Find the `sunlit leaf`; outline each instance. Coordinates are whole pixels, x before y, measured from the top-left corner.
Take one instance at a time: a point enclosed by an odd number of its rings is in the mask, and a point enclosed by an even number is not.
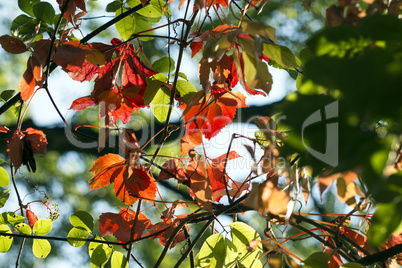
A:
[[[123,253],[116,251],[114,251],[111,260],[111,268],[128,268],[128,263],[126,258]]]
[[[2,167],[0,167],[0,187],[7,187],[9,183],[10,179],[8,174],[6,170]]]
[[[11,212],[3,212],[0,217],[0,224],[6,224],[15,225],[21,223],[25,221],[25,217],[15,214],[17,213]]]
[[[33,242],[32,251],[33,249],[33,254],[38,258],[45,258],[47,257],[51,250],[51,246],[48,240],[44,239],[34,239]]]
[[[86,241],[81,239],[87,239],[89,235],[89,233],[87,230],[80,227],[73,227],[69,232],[67,236],[68,242],[71,246],[76,247],[80,247],[84,245]],[[76,239],[74,238],[78,238],[81,240]]]
[[[224,267],[226,253],[225,246],[225,238],[220,234],[214,234],[207,238],[201,247],[200,251],[197,256],[198,263],[195,264],[204,267],[209,267],[213,268]]]
[[[34,223],[33,230],[34,234],[39,235],[45,235],[49,233],[52,229],[52,221],[49,219],[41,219]]]
[[[21,223],[16,225],[15,224],[14,229],[23,234],[31,235],[32,231],[29,225],[28,225],[24,223]]]
[[[130,15],[115,23],[115,26],[117,31],[124,41],[128,40],[133,33],[135,32],[136,26],[136,22],[134,16]],[[124,9],[120,9],[116,10],[116,14],[115,15],[116,17],[128,10]]]
[[[154,115],[159,122],[163,122],[166,120],[168,113],[170,105],[170,90],[166,87],[161,87],[157,92],[151,103],[152,103],[152,110]]]
[[[94,220],[93,218],[88,212],[84,211],[78,211],[76,212],[70,216],[70,223],[75,227],[80,227],[90,232],[93,230],[94,224]]]
[[[11,249],[13,242],[13,237],[9,236],[4,236],[0,235],[0,253],[4,253],[9,251]],[[0,233],[12,233],[10,229],[7,225],[4,224],[0,224]]]
[[[109,259],[112,253],[112,251],[113,247],[103,243],[91,242],[88,247],[90,259],[91,259],[91,266],[94,267],[100,267],[106,263]],[[100,237],[96,237],[95,240],[105,241],[104,239]]]
[[[328,264],[329,260],[329,255],[323,252],[317,252],[312,254],[304,261],[304,263],[303,268],[329,268]]]
[[[5,189],[7,190],[0,190],[0,208],[4,207],[4,206],[9,198],[10,194],[10,189]]]
[[[155,61],[152,65],[152,66],[156,72],[161,73],[165,73],[172,72],[175,68],[175,61],[171,58],[167,57],[163,57]]]

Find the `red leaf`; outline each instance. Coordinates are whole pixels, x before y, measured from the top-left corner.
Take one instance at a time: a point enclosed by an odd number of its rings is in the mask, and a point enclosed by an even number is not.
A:
[[[130,241],[131,231],[134,221],[136,213],[128,209],[122,209],[118,214],[114,213],[104,213],[100,216],[99,221],[99,228],[101,236],[103,237],[106,235],[111,234],[117,238],[121,242],[126,242]],[[140,213],[135,227],[133,239],[137,239],[141,236],[143,232],[151,226],[150,220],[144,215]]]
[[[75,100],[74,101],[70,107],[69,109],[72,109],[76,111],[82,110],[88,107],[96,105],[95,101],[89,96],[85,96],[87,97],[82,97]]]
[[[70,68],[74,66],[82,67],[86,59],[86,54],[92,54],[92,49],[87,45],[81,44],[77,39],[72,41],[64,42],[58,47],[56,52],[53,57],[53,60],[55,63],[63,68]]]
[[[189,186],[193,193],[199,206],[204,209],[208,211],[212,212],[212,188],[205,165],[203,162],[198,161],[197,163],[192,162],[191,164],[185,167],[185,173],[189,181]]]
[[[180,166],[180,161],[177,159],[173,159],[166,161],[162,166],[163,169],[171,173],[172,174],[177,176]],[[162,170],[159,175],[157,179],[157,181],[164,180],[171,178],[172,176]]]
[[[28,220],[28,223],[31,228],[33,228],[34,225],[38,220],[37,216],[30,210],[26,209],[25,212],[26,212],[26,216]]]
[[[24,52],[27,51],[27,48],[25,44],[20,40],[16,38],[12,37],[8,35],[2,35],[4,36],[0,36],[0,43],[4,50],[9,53],[14,54],[19,54]]]
[[[37,130],[32,128],[29,128],[24,131],[26,133],[25,138],[26,141],[30,142],[33,154],[34,153],[40,153],[45,154],[47,146],[47,139],[45,134],[41,130]]]
[[[173,232],[177,227],[180,223],[180,219],[169,219],[169,220],[161,222],[155,224],[150,227],[150,233],[156,233],[164,230],[166,230],[161,233],[155,236],[153,236],[153,239],[157,238],[159,239],[159,243],[163,246],[165,246],[167,242],[170,238],[171,237]],[[183,230],[179,230],[181,231],[177,234],[169,248],[170,249],[174,247],[178,243],[185,240],[185,236]]]
[[[127,167],[123,173],[122,172],[123,176],[117,176],[114,182],[115,195],[116,195],[118,199],[128,205],[132,205],[136,202],[138,198],[144,198],[145,201],[150,200],[154,200],[157,190],[157,186],[155,181],[151,174],[145,170],[143,166],[139,166],[132,169]]]
[[[196,42],[194,41],[190,43],[190,47],[192,52],[191,57],[193,57],[203,48],[203,44],[202,40],[201,42]]]
[[[232,122],[236,112],[237,108],[246,107],[244,95],[239,91],[226,93],[217,98],[212,99],[210,94],[209,94],[197,103],[189,105],[184,113],[184,119],[187,124],[186,129],[186,133],[190,135],[195,132],[200,131],[204,134],[207,139],[210,139],[218,134],[221,129]],[[207,103],[212,100],[212,103]]]
[[[91,178],[89,182],[90,186],[90,190],[97,189],[108,185],[114,181],[117,176],[122,176],[123,169],[123,165],[126,160],[120,156],[116,154],[108,154],[100,157],[95,161],[93,166],[89,171],[96,175],[92,178]]]
[[[12,163],[16,171],[18,170],[22,163],[23,155],[23,145],[22,138],[24,137],[16,132],[13,135],[13,137],[7,140],[7,151],[9,155],[11,163]]]

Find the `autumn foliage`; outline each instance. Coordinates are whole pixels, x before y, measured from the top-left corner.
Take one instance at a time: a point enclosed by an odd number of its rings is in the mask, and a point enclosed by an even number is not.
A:
[[[43,259],[51,252],[49,240],[33,238],[48,235],[59,210],[48,206],[50,201],[22,201],[14,178],[27,171],[36,172],[38,155],[45,157],[49,141],[43,131],[29,127],[22,131],[27,110],[37,91],[46,91],[69,133],[75,140],[88,139],[97,142],[97,154],[91,163],[89,185],[90,194],[97,195],[99,191],[110,192],[120,205],[115,212],[104,211],[96,221],[88,212],[78,211],[70,216],[71,229],[65,239],[72,246],[81,248],[87,241],[92,267],[102,267],[111,258],[111,267],[127,267],[131,259],[138,262],[134,255],[136,244],[143,240],[154,240],[163,247],[154,267],[160,267],[167,251],[182,245],[176,268],[186,260],[199,267],[297,267],[340,267],[349,262],[361,267],[379,262],[391,267],[401,263],[401,173],[402,167],[400,107],[402,21],[393,14],[401,14],[399,1],[380,8],[368,0],[364,11],[356,1],[340,1],[326,10],[326,27],[309,38],[298,58],[288,47],[279,44],[275,28],[249,16],[254,8],[260,12],[268,1],[237,2],[220,0],[170,1],[110,1],[105,10],[116,14],[114,18],[85,36],[85,17],[92,11],[85,0],[57,0],[58,12],[47,2],[20,0],[19,6],[34,23],[32,28],[14,21],[12,35],[0,35],[0,45],[9,54],[22,54],[27,58],[25,69],[18,84],[19,92],[2,107],[2,113],[14,105],[18,112],[16,129],[0,126],[0,132],[4,137],[19,208],[16,212],[4,212],[0,218],[0,250],[5,253],[12,247],[14,233],[33,240],[33,254]],[[254,108],[252,136],[233,133],[227,140],[226,153],[211,158],[206,147],[220,136],[247,105],[248,96],[263,99],[270,95],[273,83],[272,68],[283,70],[296,80],[297,93],[293,92],[275,108],[280,113],[267,115],[264,109]],[[69,109],[79,114],[96,110],[100,125],[79,124],[70,126],[50,94],[49,76],[59,68],[75,81],[91,83],[91,92],[76,97]],[[145,118],[154,117],[163,127],[153,136],[138,139],[131,124],[134,114]],[[323,250],[317,253],[289,250],[298,247],[309,237]],[[340,212],[329,213],[322,207],[331,191],[336,194]],[[90,40],[113,25],[119,35],[104,42]],[[229,165],[248,161],[247,175],[241,177],[229,172]],[[32,202],[41,202],[50,216],[40,220],[30,206]],[[257,230],[236,218],[248,216],[256,218],[266,229]],[[176,137],[179,154],[166,155],[165,147]],[[7,187],[10,180],[5,169],[0,169],[0,187]],[[154,61],[145,48],[162,51],[167,55]],[[186,64],[197,65],[196,83],[186,70]],[[184,201],[166,194],[168,187],[179,192]],[[220,222],[223,215],[231,216],[234,222],[226,226]],[[1,208],[8,199],[9,191],[1,190]],[[178,18],[174,8],[185,9],[183,17]],[[199,241],[206,230],[212,230],[206,241]],[[152,39],[163,40],[164,48],[158,48]],[[176,122],[171,119],[174,110],[182,116]],[[171,46],[178,51],[178,59],[172,59]],[[377,102],[389,102],[384,109],[377,108]],[[193,63],[184,63],[183,56],[186,52]],[[196,224],[203,224],[196,235],[192,233]],[[119,246],[128,252],[124,255],[111,245]],[[308,9],[313,1],[305,1],[304,6]],[[198,252],[195,258],[193,251],[198,242]],[[236,141],[243,142],[240,147],[232,145]],[[167,37],[158,33],[165,29]]]

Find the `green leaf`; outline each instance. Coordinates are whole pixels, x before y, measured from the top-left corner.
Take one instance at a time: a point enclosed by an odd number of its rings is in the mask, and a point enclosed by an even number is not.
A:
[[[136,21],[136,25],[135,32],[136,34],[141,32],[146,31],[143,35],[152,35],[154,34],[154,30],[150,31],[148,30],[152,28],[150,24],[152,19],[153,18],[145,17],[143,16],[138,14],[134,14],[135,19]],[[153,37],[140,37],[140,40],[143,41],[148,41],[153,39]]]
[[[187,76],[185,76],[187,75],[181,72],[180,71],[178,75],[180,75],[178,76],[186,80],[188,80]],[[173,75],[174,77],[174,74]]]
[[[170,72],[172,72],[175,68],[175,62],[171,57],[169,61],[169,57],[164,57],[155,61],[152,65],[152,66],[156,72],[161,73],[168,73],[170,68]],[[169,63],[170,61],[170,65],[169,67]]]
[[[4,207],[4,206],[6,203],[10,195],[10,189],[5,189],[7,190],[0,190],[0,208]],[[1,216],[0,218],[1,220]]]
[[[84,211],[78,211],[70,216],[70,223],[75,227],[80,227],[90,232],[93,230],[94,224],[94,220],[93,218],[88,212]]]
[[[154,18],[158,18],[160,19],[162,15],[164,15],[168,17],[170,17],[172,13],[170,9],[163,0],[151,0],[149,4],[138,11],[136,12],[139,14],[146,17]],[[132,8],[142,3],[140,0],[127,0],[127,4]]]
[[[257,59],[253,56],[247,53],[242,53],[242,56],[244,64],[244,75],[246,79],[248,87],[252,89],[261,89],[268,94],[270,92],[273,82],[271,74],[268,71],[267,65]]]
[[[0,217],[0,224],[6,224],[15,225],[21,223],[25,221],[25,217],[15,214],[17,213],[11,212],[3,212]]]
[[[49,233],[52,229],[52,221],[49,219],[41,219],[34,223],[33,230],[34,234],[39,235],[45,235]]]
[[[51,250],[51,246],[48,240],[44,239],[34,239],[33,242],[32,251],[33,249],[33,254],[38,258],[45,258],[47,257]]]
[[[13,241],[13,237],[5,236],[0,236],[0,253],[4,253],[9,251],[11,248]],[[12,233],[10,229],[7,225],[4,224],[0,224],[0,233]]]
[[[112,2],[107,5],[105,11],[108,12],[115,12],[119,9],[120,9],[122,4],[121,1],[120,1],[117,0]]]
[[[90,259],[91,259],[91,267],[100,267],[106,263],[109,259],[112,253],[112,251],[113,247],[106,244],[94,242],[91,242],[88,247]],[[100,237],[96,237],[95,239],[101,241],[105,241],[104,239]]]
[[[239,255],[238,258],[240,263],[245,267],[262,267],[261,261],[259,261],[259,252],[262,252],[262,248],[261,239],[258,233],[250,226],[244,223],[240,222],[236,222],[230,225],[231,229],[232,242],[237,251]],[[248,251],[248,247],[251,241],[255,241],[259,244],[255,250]]]
[[[111,260],[111,268],[128,268],[128,263],[126,258],[123,253],[116,251],[114,251]]]
[[[21,10],[28,14],[32,16],[34,16],[34,13],[33,8],[36,4],[40,2],[40,0],[18,0],[18,5]]]
[[[300,65],[300,60],[291,52],[289,48],[275,44],[264,43],[263,46],[263,54],[269,57],[269,59],[274,61],[282,67],[287,69],[298,68]]]
[[[30,226],[24,223],[21,223],[16,225],[15,224],[14,229],[21,233],[25,234],[30,235],[32,234],[32,230],[31,230]]]
[[[0,187],[7,187],[9,183],[10,179],[8,174],[6,170],[2,167],[0,167]]]
[[[316,252],[312,254],[304,261],[304,263],[303,268],[327,268],[329,267],[328,263],[329,259],[329,255],[327,253],[321,252]]]
[[[128,40],[135,31],[136,29],[136,21],[134,16],[130,15],[119,21],[115,23],[115,26],[117,31],[124,41]],[[116,17],[128,10],[124,9],[118,9],[115,14]]]
[[[338,268],[364,268],[366,267],[358,263],[347,263],[343,265]]]
[[[178,80],[177,82],[177,86],[176,88],[185,103],[197,92],[197,89],[189,82],[185,80]]]
[[[51,4],[47,2],[39,2],[33,7],[33,11],[36,18],[46,23],[47,24],[52,25],[54,21],[55,13],[55,11]]]
[[[89,233],[87,230],[80,227],[75,227],[71,229],[67,236],[69,244],[74,247],[80,247],[84,245],[86,241],[74,239],[74,238],[87,239],[89,234]]]
[[[159,122],[163,122],[166,120],[170,104],[170,90],[165,86],[164,86],[158,90],[156,94],[151,103],[152,103],[152,108],[151,106],[154,115]]]
[[[34,28],[38,25],[39,21],[36,19],[34,19],[23,14],[15,18],[11,24],[10,29],[11,35],[19,39],[24,42],[30,40],[34,36],[36,29]]]
[[[325,87],[318,84],[316,84],[310,79],[302,74],[298,74],[297,78],[296,79],[296,87],[298,91],[302,94],[309,95],[316,95],[325,93],[327,90]]]
[[[5,90],[1,92],[0,96],[1,100],[6,101],[7,101],[12,97],[14,96],[15,92],[15,90],[9,89],[10,90]]]
[[[265,25],[262,23],[258,21],[253,21],[243,20],[241,27],[243,31],[251,35],[258,35],[263,36],[267,38],[276,42],[278,42],[278,41],[275,36],[275,28]]]
[[[381,181],[381,183],[376,185],[379,186],[378,191],[375,192],[374,196],[375,200],[382,203],[386,203],[396,201],[396,199],[402,196],[402,172],[400,172],[390,176],[385,180],[387,181]]]
[[[225,238],[220,234],[214,234],[207,238],[203,244],[200,251],[197,255],[197,266],[214,268],[217,267],[224,267],[226,252],[225,242]]]
[[[147,79],[147,86],[144,95],[144,101],[145,105],[149,105],[151,103],[158,91],[162,86],[164,84],[167,82],[167,76],[159,73],[152,76]]]
[[[380,246],[394,231],[400,224],[402,220],[402,201],[399,200],[399,202],[385,203],[381,203],[377,205],[377,209],[372,218],[370,228],[367,234],[368,241],[373,247]]]

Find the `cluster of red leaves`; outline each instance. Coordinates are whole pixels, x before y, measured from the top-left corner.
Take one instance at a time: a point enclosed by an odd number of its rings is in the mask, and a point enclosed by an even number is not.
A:
[[[168,172],[161,171],[158,180],[165,180],[171,178],[173,174],[179,182],[188,186],[193,196],[201,208],[212,211],[212,203],[215,201],[219,201],[221,197],[227,194],[225,187],[225,180],[227,185],[229,181],[228,175],[224,176],[224,168],[226,161],[240,157],[235,151],[231,151],[228,155],[224,154],[218,157],[205,162],[200,159],[200,157],[196,156],[184,159],[190,163],[188,165],[182,164],[181,160],[175,159],[169,160],[162,165],[163,169]],[[230,187],[229,193],[231,197],[238,197],[247,187],[241,187],[242,183],[233,181]]]
[[[81,66],[76,66],[66,67],[65,69],[74,80],[81,81],[90,81],[96,76],[94,88],[90,96],[80,98],[74,101],[70,108],[76,110],[81,110],[87,107],[102,103],[101,116],[109,115],[111,120],[115,122],[119,119],[124,123],[128,122],[130,117],[134,110],[145,106],[144,101],[144,94],[146,87],[146,79],[156,73],[143,64],[131,44],[121,44],[121,41],[113,38],[112,43],[115,47],[102,44],[92,44],[92,48],[106,52],[103,53],[106,62],[102,67],[91,62],[86,58]],[[121,85],[117,83],[120,70],[121,72]],[[113,54],[118,55],[112,59]]]
[[[102,188],[112,183],[114,184],[115,195],[116,195],[118,199],[128,205],[134,204],[139,197],[145,200],[154,200],[157,190],[157,185],[151,173],[145,170],[143,166],[131,163],[127,160],[116,154],[107,154],[100,157],[95,161],[93,167],[89,170],[96,175],[89,180],[90,190]]]
[[[139,214],[134,230],[132,230],[135,221],[136,213],[128,208],[121,208],[120,213],[103,213],[99,219],[99,228],[101,236],[103,237],[110,234],[114,236],[119,242],[129,242],[140,238],[146,230],[150,231],[145,235],[152,237],[152,239],[158,238],[161,245],[165,246],[174,231],[180,223],[180,218],[167,218],[162,221],[152,225],[151,221],[142,213]],[[178,243],[186,239],[182,230],[177,234],[169,248],[173,248]]]
[[[103,237],[110,234],[114,236],[121,242],[127,242],[134,239],[138,239],[142,235],[145,230],[149,229],[151,225],[151,221],[147,217],[141,213],[138,215],[138,219],[134,228],[133,237],[131,237],[131,230],[133,226],[136,215],[135,212],[127,208],[122,208],[118,214],[114,213],[104,213],[100,216],[99,221],[99,228],[101,236]]]
[[[45,134],[41,130],[37,130],[32,128],[29,128],[24,131],[18,130],[14,132],[12,137],[7,140],[7,151],[9,155],[10,160],[16,172],[22,164],[27,166],[28,170],[35,172],[36,170],[36,165],[35,160],[33,156],[34,153],[40,153],[45,154],[47,145],[47,140]],[[9,132],[8,128],[2,127],[0,131],[3,132]]]
[[[204,92],[200,91],[190,100],[184,112],[184,120],[186,124],[186,134],[191,135],[194,133],[201,132],[208,140],[215,136],[227,125],[231,123],[235,115],[237,108],[246,107],[245,101],[245,97],[240,91],[232,92],[227,92],[222,94],[218,97],[214,97],[213,95],[209,94],[204,95]]]

